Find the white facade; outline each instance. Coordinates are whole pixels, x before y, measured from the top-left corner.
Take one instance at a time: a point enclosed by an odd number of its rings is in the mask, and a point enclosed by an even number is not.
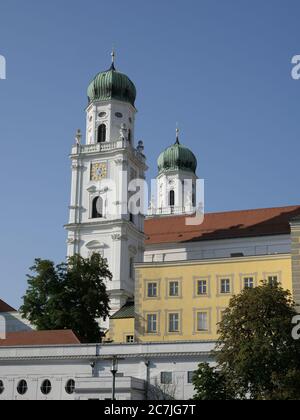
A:
[[[223,240],[200,241],[188,243],[174,243],[151,245],[147,245],[144,257],[144,262],[159,262],[195,260],[213,259],[222,258],[229,258],[236,254],[242,254],[245,256],[252,256],[282,254],[291,253],[291,242],[290,235],[275,235],[273,236],[266,236],[251,238],[225,239]]]
[[[134,262],[143,262],[144,244],[144,216],[140,214],[131,217],[128,210],[128,184],[134,179],[144,179],[147,168],[145,157],[141,152],[141,148],[135,149],[134,144],[134,126],[136,110],[131,104],[116,100],[92,102],[87,109],[86,145],[81,145],[79,137],[76,145],[72,149],[71,159],[72,163],[72,176],[71,199],[69,223],[66,227],[68,231],[68,257],[78,253],[85,258],[98,251],[108,261],[109,267],[114,279],[107,285],[110,293],[112,313],[118,310],[126,303],[128,298],[132,298],[134,290]],[[99,126],[105,127],[104,138],[99,138]],[[97,213],[95,216],[95,203],[97,203]],[[99,209],[99,196],[101,201],[101,208]]]
[[[187,400],[193,397],[194,389],[189,380],[192,372],[196,370],[199,363],[204,362],[214,363],[211,353],[215,346],[213,342],[183,342],[178,343],[161,343],[121,345],[80,345],[0,348],[0,380],[3,384],[3,391],[0,395],[0,400],[62,400],[111,399],[112,383],[111,364],[113,357],[117,356],[119,361],[116,382],[116,400],[123,400],[168,399]],[[48,395],[44,395],[41,390],[42,385],[47,379],[51,384],[51,390]],[[23,395],[18,394],[18,386],[21,381],[26,381],[28,391]],[[66,386],[69,380],[75,380],[75,390],[73,394],[67,394]],[[163,384],[163,375],[168,375],[171,383]]]

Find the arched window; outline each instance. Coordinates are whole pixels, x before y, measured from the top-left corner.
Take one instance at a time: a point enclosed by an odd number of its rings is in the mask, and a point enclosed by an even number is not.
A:
[[[131,145],[132,143],[132,132],[130,128],[128,131],[128,141]]]
[[[98,135],[97,139],[98,143],[102,143],[106,141],[106,126],[105,124],[101,124],[100,126],[99,124],[98,131]]]
[[[175,191],[173,190],[171,190],[169,194],[169,206],[174,207],[175,205]]]
[[[93,199],[92,206],[92,218],[94,219],[98,218],[102,218],[103,216],[103,199],[100,197],[96,197]]]

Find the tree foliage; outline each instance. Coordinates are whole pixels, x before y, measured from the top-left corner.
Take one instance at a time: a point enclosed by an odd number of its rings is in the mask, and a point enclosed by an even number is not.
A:
[[[95,253],[90,259],[85,259],[78,255],[69,258],[67,262],[55,266],[53,262],[48,260],[36,259],[31,269],[32,274],[27,276],[29,286],[24,298],[24,303],[20,310],[22,315],[26,318],[39,330],[72,329],[83,342],[99,342],[101,338],[101,333],[97,318],[106,319],[109,315],[109,299],[106,288],[105,281],[113,278],[108,268],[107,261]]]
[[[208,363],[204,363],[199,365],[198,369],[194,376],[193,380],[193,384],[195,388],[197,393],[194,397],[195,400],[231,400],[235,398],[232,392],[229,388],[225,377],[222,372],[215,367],[210,367]]]
[[[278,400],[300,399],[300,343],[292,338],[292,319],[297,313],[290,292],[284,290],[277,284],[270,284],[264,281],[261,286],[251,289],[245,289],[240,295],[233,297],[228,308],[225,312],[223,319],[219,326],[219,339],[215,355],[217,362],[217,374],[212,368],[202,369],[203,378],[201,380],[210,397],[215,397],[211,390],[211,380],[215,383],[217,396],[223,393],[225,383],[226,390],[233,394],[235,399]],[[195,382],[196,390],[199,390],[199,380]],[[221,383],[216,379],[223,378]],[[200,396],[205,394],[197,392]]]

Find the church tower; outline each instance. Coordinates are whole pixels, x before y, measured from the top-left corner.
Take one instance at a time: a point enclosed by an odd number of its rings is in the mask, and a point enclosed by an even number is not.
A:
[[[78,254],[86,258],[96,252],[108,260],[109,268],[113,275],[113,280],[108,282],[107,286],[110,294],[112,312],[119,310],[134,294],[134,262],[143,262],[144,246],[144,215],[128,212],[128,184],[134,179],[145,179],[145,173],[147,169],[142,141],[135,148],[135,120],[137,111],[135,107],[136,89],[131,80],[124,74],[117,71],[115,67],[115,56],[113,52],[112,57],[112,64],[109,70],[98,73],[88,87],[88,105],[86,111],[86,141],[83,145],[80,131],[78,131],[71,155],[72,171],[71,200],[69,222],[66,228],[68,232],[68,256]]]
[[[197,175],[196,176],[197,160],[193,152],[180,143],[179,134],[179,128],[176,131],[176,140],[175,144],[167,148],[158,158],[158,175],[156,179],[156,196],[152,197],[149,213],[149,216],[162,216],[192,214],[196,211]]]

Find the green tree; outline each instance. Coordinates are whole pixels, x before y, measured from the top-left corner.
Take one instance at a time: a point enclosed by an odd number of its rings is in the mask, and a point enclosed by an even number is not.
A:
[[[234,396],[229,388],[225,377],[222,372],[215,367],[210,367],[208,363],[203,363],[199,365],[198,369],[195,373],[193,380],[193,384],[196,391],[196,395],[194,396],[194,400],[230,400],[234,399]]]
[[[26,318],[39,330],[72,329],[83,342],[99,342],[101,338],[101,331],[96,319],[101,318],[106,319],[109,315],[109,299],[106,288],[105,280],[112,280],[112,275],[108,268],[107,261],[95,253],[90,259],[85,259],[78,255],[69,258],[67,262],[56,266],[52,261],[37,259],[31,269],[32,275],[27,275],[29,287],[24,298],[24,303],[20,310],[21,314]]]
[[[300,399],[300,343],[292,338],[292,318],[297,314],[290,292],[284,290],[277,284],[270,284],[264,281],[261,286],[251,289],[246,289],[239,295],[232,299],[222,321],[219,326],[219,338],[216,355],[218,368],[235,394],[235,398],[249,398],[257,400]]]

